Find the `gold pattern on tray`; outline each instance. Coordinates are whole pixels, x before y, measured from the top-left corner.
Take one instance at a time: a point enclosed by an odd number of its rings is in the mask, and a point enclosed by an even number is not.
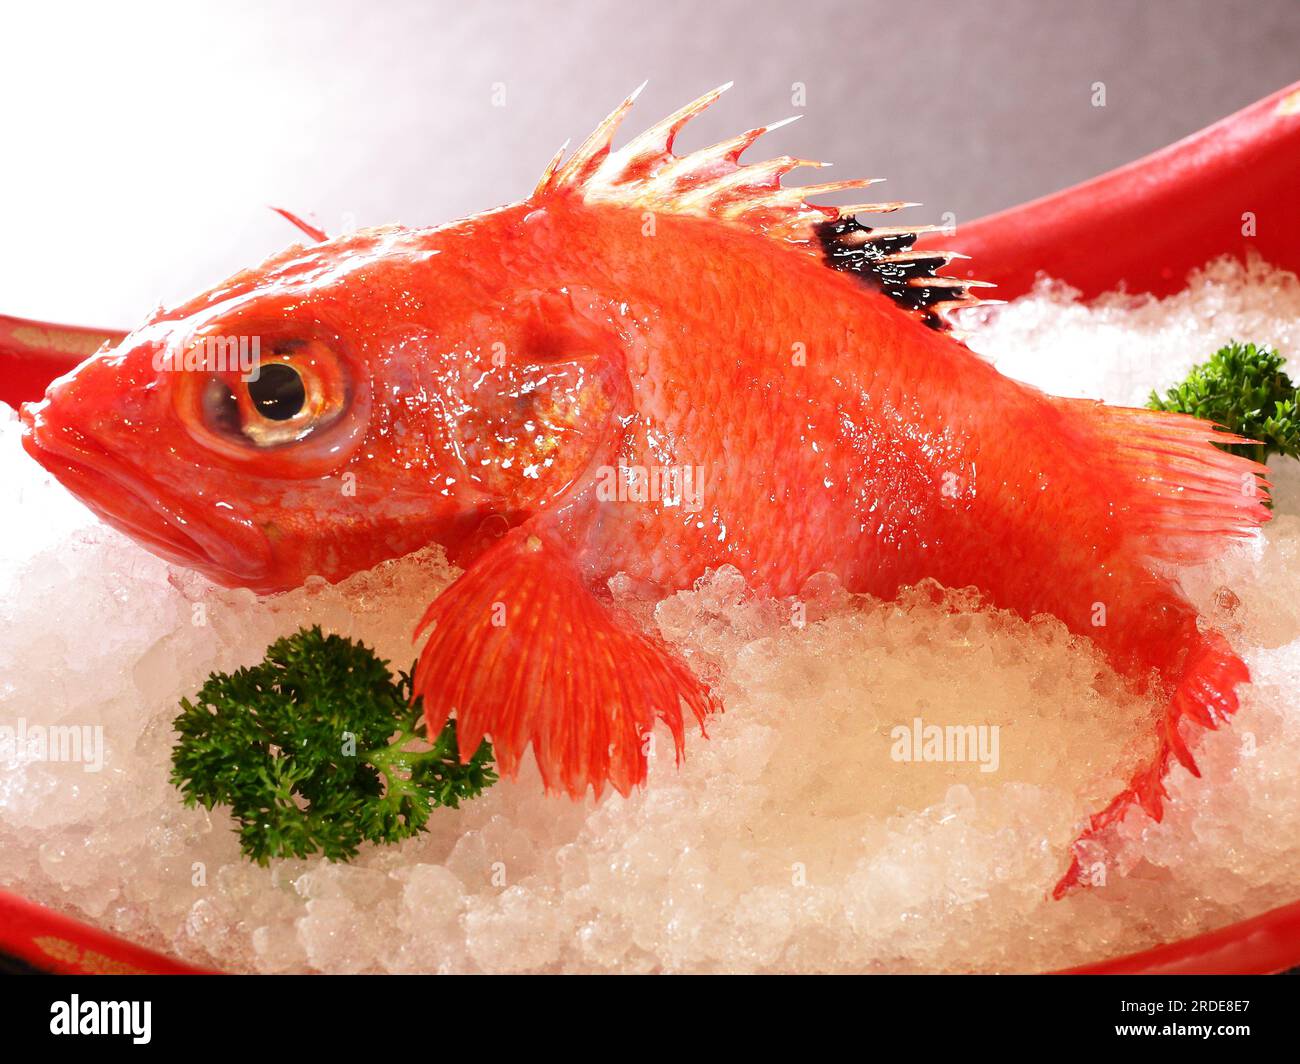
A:
[[[19,326],[14,328],[10,334],[13,340],[32,348],[52,350],[75,355],[89,355],[95,353],[106,338],[92,334],[31,326]]]
[[[33,939],[34,944],[40,948],[46,955],[65,964],[76,966],[85,974],[148,974],[147,970],[89,949],[84,950],[76,944],[65,939],[49,936],[43,936]]]

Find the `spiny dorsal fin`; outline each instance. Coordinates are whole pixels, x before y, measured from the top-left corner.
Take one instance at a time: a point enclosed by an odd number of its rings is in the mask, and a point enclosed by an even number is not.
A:
[[[756,128],[681,157],[673,152],[674,139],[685,125],[731,87],[729,83],[707,93],[645,131],[614,152],[612,138],[645,84],[628,96],[566,160],[563,146],[551,161],[535,189],[534,198],[568,191],[590,204],[605,204],[706,218],[758,232],[786,243],[791,249],[819,257],[833,268],[852,273],[934,327],[945,325],[948,310],[985,302],[970,295],[968,290],[985,284],[936,275],[957,253],[910,251],[919,234],[939,230],[933,226],[869,228],[854,220],[857,213],[886,213],[917,204],[897,200],[838,207],[808,203],[809,197],[871,186],[882,179],[853,179],[796,187],[782,187],[783,176],[798,168],[828,165],[787,155],[756,163],[740,163],[740,156],[762,135],[795,119]]]
[[[904,308],[914,312],[927,324],[935,328],[950,328],[950,313],[960,308],[1001,302],[981,299],[969,293],[971,289],[993,287],[991,283],[941,276],[937,272],[954,259],[969,257],[953,251],[913,250],[913,244],[923,233],[947,231],[939,226],[867,227],[852,217],[856,208],[845,208],[840,218],[819,226],[818,235],[828,264],[836,269],[853,273],[870,286],[883,292]]]

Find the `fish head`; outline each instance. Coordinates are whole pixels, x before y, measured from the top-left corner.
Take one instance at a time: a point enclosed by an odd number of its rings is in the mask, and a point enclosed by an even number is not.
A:
[[[525,208],[512,216],[431,230],[371,229],[279,256],[152,320],[51,384],[43,400],[22,409],[26,450],[103,519],[164,558],[198,569],[220,584],[270,592],[296,587],[313,574],[336,580],[431,543],[441,543],[454,558],[563,499],[599,451],[611,415],[615,386],[605,354],[610,337],[574,311],[573,294],[533,290],[484,250],[509,236],[486,228],[517,225]]]

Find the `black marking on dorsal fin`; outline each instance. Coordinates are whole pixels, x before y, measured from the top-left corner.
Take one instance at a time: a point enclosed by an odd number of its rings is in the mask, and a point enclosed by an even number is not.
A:
[[[905,309],[913,312],[927,325],[936,329],[948,328],[947,313],[957,307],[983,302],[970,294],[970,288],[991,287],[988,283],[938,276],[938,271],[953,259],[965,257],[950,251],[912,250],[921,233],[945,231],[940,226],[886,227],[874,228],[863,225],[850,215],[818,225],[816,231],[828,265],[835,269],[854,274],[869,286],[884,293]]]

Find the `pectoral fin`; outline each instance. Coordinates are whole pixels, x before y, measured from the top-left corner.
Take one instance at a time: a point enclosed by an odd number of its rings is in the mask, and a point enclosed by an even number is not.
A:
[[[414,694],[423,696],[429,734],[436,734],[454,712],[462,754],[472,754],[485,736],[491,740],[500,771],[513,775],[530,743],[546,787],[581,797],[591,785],[599,796],[607,781],[624,795],[646,778],[645,744],[657,718],[669,726],[679,759],[683,748],[683,702],[701,723],[718,704],[689,667],[656,638],[642,633],[591,595],[566,546],[549,532],[522,525],[490,549],[429,607],[415,635],[431,630],[414,674]]]

